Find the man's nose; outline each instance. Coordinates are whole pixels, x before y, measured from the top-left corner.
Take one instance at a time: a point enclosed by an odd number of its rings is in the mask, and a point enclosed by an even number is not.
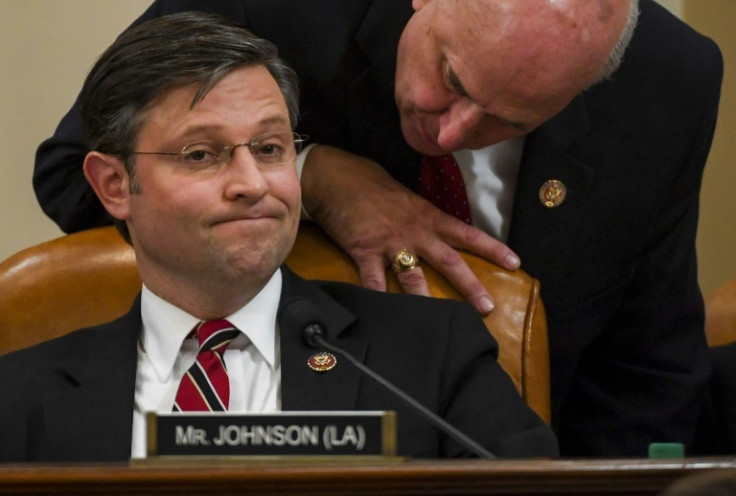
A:
[[[443,149],[450,151],[463,148],[471,135],[484,117],[485,112],[482,108],[466,99],[459,99],[452,104],[443,114],[439,120],[438,145]]]
[[[248,146],[237,146],[231,151],[232,155],[229,163],[226,168],[228,176],[227,180],[226,195],[231,196],[246,196],[259,198],[266,194],[268,190],[268,184],[258,163]]]

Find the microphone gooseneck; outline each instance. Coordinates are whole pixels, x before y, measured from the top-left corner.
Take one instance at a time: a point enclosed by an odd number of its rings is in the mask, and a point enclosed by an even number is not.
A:
[[[491,459],[496,458],[493,454],[393,384],[365,365],[343,349],[327,342],[329,336],[320,311],[312,302],[303,298],[296,298],[283,305],[279,313],[279,322],[287,329],[302,329],[302,336],[308,346],[315,348],[322,347],[345,358],[363,373],[368,376],[407,404],[419,414],[429,421],[437,428],[480,458]]]

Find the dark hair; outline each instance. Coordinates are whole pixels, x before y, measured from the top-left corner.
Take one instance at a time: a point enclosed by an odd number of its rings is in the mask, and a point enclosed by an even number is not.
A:
[[[131,185],[135,185],[135,150],[138,134],[146,120],[149,107],[158,97],[175,88],[199,84],[199,89],[191,104],[192,108],[220,80],[236,69],[252,66],[264,66],[274,78],[284,97],[288,110],[292,128],[296,127],[299,114],[298,107],[299,94],[297,75],[278,56],[275,44],[254,35],[241,26],[219,15],[197,12],[184,12],[154,19],[133,27],[122,34],[99,58],[86,78],[81,95],[81,116],[87,147],[116,157],[124,162],[131,179]],[[122,221],[115,224],[128,241],[127,229]]]

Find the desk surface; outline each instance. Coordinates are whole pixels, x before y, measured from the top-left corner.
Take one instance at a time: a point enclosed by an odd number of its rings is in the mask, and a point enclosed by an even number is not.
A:
[[[138,462],[130,464],[54,465],[0,465],[0,494],[90,494],[121,495],[131,494],[224,495],[232,494],[287,495],[451,495],[456,496],[476,494],[497,495],[504,494],[527,495],[577,494],[594,495],[656,495],[674,480],[685,475],[716,469],[736,469],[736,457],[669,460],[624,459],[483,461],[477,460],[435,460],[431,461],[303,459],[262,460],[234,459]]]

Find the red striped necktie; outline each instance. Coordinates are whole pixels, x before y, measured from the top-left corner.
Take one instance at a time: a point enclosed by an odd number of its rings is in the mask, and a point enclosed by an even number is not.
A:
[[[226,320],[215,320],[200,323],[195,330],[199,344],[198,354],[195,362],[181,379],[172,411],[186,412],[191,411],[227,411],[229,406],[230,390],[229,380],[223,357],[224,352],[232,340],[240,334],[239,330]]]
[[[443,211],[467,223],[472,225],[472,218],[466,190],[460,169],[452,154],[438,156],[423,156],[419,182],[419,191],[421,195]]]

